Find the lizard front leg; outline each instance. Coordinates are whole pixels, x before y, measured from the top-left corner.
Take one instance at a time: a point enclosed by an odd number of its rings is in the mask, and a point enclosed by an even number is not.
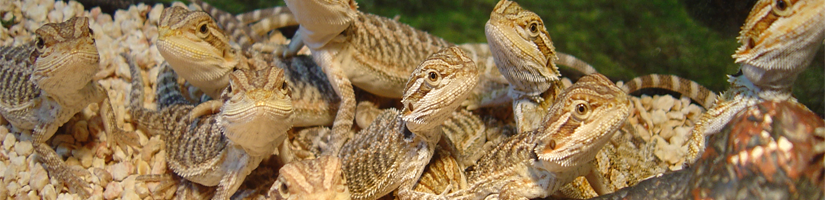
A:
[[[74,168],[67,165],[59,156],[55,151],[41,140],[35,139],[35,151],[38,155],[44,167],[48,172],[51,177],[55,177],[61,182],[69,187],[70,191],[77,194],[83,198],[87,198],[90,197],[91,186],[79,177],[80,175],[88,177],[92,174],[82,169]],[[35,131],[41,130],[43,129],[35,129]],[[38,135],[38,132],[34,133]]]
[[[236,146],[226,149],[230,151],[226,158],[236,158],[235,162],[228,162],[223,165],[231,165],[223,169],[227,170],[221,179],[216,190],[216,194],[212,198],[213,200],[224,199],[228,199],[234,194],[228,191],[237,191],[245,179],[247,175],[249,175],[253,169],[257,168],[260,163],[263,159],[263,157],[258,157],[247,155],[242,148]]]
[[[343,66],[338,62],[335,61],[335,53],[330,51],[319,51],[314,53],[313,58],[323,69],[334,90],[341,100],[332,128],[332,134],[330,139],[331,143],[330,149],[322,151],[324,155],[337,155],[346,140],[352,137],[350,130],[353,124],[355,109],[356,105],[353,87],[351,82],[343,70]]]

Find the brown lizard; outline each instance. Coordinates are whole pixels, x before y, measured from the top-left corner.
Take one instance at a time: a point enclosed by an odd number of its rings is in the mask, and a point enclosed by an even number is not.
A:
[[[341,162],[339,158],[332,156],[323,156],[314,159],[288,163],[279,169],[279,174],[277,180],[271,188],[268,195],[271,198],[279,200],[319,199],[342,200],[346,200],[350,199],[350,194],[347,186],[347,182],[342,173]]]
[[[398,196],[403,198],[415,193],[412,189],[432,156],[436,144],[441,137],[440,125],[456,109],[478,81],[478,75],[473,62],[459,48],[451,47],[434,54],[418,66],[409,79],[402,101],[405,107],[401,110],[389,109],[378,116],[367,128],[362,130],[346,143],[341,150],[339,156],[342,160],[344,173],[353,199],[376,199],[398,189]]]
[[[71,168],[64,163],[52,148],[44,143],[54,135],[58,128],[65,123],[74,115],[90,104],[103,101],[106,96],[104,90],[98,83],[93,81],[94,74],[98,71],[99,57],[92,31],[89,27],[89,20],[85,17],[74,17],[62,23],[52,23],[43,25],[35,31],[37,38],[32,42],[16,47],[0,47],[0,81],[3,85],[0,89],[0,114],[17,130],[32,130],[35,150],[49,173],[82,197],[90,197],[91,186],[77,176],[89,174],[88,171]]]
[[[476,165],[467,170],[469,188],[445,195],[449,199],[480,199],[494,197],[506,199],[519,198],[534,198],[545,197],[555,192],[558,188],[579,176],[588,174],[591,170],[590,165],[596,154],[601,148],[624,123],[631,112],[630,97],[601,74],[593,74],[581,78],[577,83],[563,91],[549,110],[538,129],[528,132],[523,132],[506,139],[481,158]]]
[[[168,154],[167,161],[171,169],[178,175],[190,181],[207,186],[219,186],[213,199],[228,199],[238,188],[248,174],[259,165],[262,159],[272,154],[276,148],[281,145],[286,138],[286,131],[292,127],[292,105],[289,88],[286,84],[282,68],[271,67],[256,59],[251,59],[249,64],[254,68],[234,71],[230,76],[230,86],[222,93],[220,113],[212,114],[211,110],[187,104],[169,105],[158,112],[144,108],[142,104],[142,90],[143,86],[139,70],[135,63],[129,62],[132,75],[131,111],[139,126],[151,133],[164,135]],[[203,103],[208,107],[210,103]]]
[[[696,160],[704,148],[706,135],[718,132],[737,113],[745,108],[766,100],[782,100],[797,101],[792,96],[790,87],[797,75],[807,67],[821,43],[825,38],[825,1],[821,0],[761,0],[755,5],[740,32],[739,41],[742,45],[733,56],[740,65],[740,73],[727,77],[731,85],[716,101],[715,105],[702,115],[691,133],[688,145],[688,157],[692,161]]]

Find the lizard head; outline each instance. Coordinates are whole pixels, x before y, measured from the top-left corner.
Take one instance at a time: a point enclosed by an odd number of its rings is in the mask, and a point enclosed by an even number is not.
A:
[[[825,38],[825,0],[761,0],[754,6],[741,30],[738,40],[741,45],[732,56],[736,62],[742,65],[743,74],[756,85],[776,89],[789,88],[799,74],[807,68],[821,43]]]
[[[355,19],[358,12],[357,7],[357,3],[353,0],[285,0],[287,7],[291,10],[294,15],[296,20],[300,25],[299,30],[301,38],[309,48],[320,48],[349,27],[353,19]]]
[[[240,145],[249,153],[253,155],[259,153],[267,155],[272,153],[272,148],[286,139],[286,131],[292,127],[293,111],[291,93],[282,69],[275,67],[268,67],[261,70],[243,69],[234,71],[230,76],[230,86],[224,91],[222,98],[224,103],[221,107],[221,126],[225,128],[227,138]]]
[[[402,101],[403,106],[402,117],[410,131],[417,134],[427,132],[441,125],[471,92],[478,82],[479,78],[478,72],[474,62],[457,46],[443,49],[429,57],[414,70],[406,85]],[[431,139],[437,136],[422,136]]]
[[[501,67],[498,68],[505,77],[517,91],[537,94],[545,91],[550,87],[552,82],[559,80],[560,74],[554,62],[557,58],[554,46],[541,18],[535,13],[524,9],[514,2],[506,0],[500,0],[492,12],[488,21],[485,26],[485,34],[497,66],[513,66],[505,68]],[[526,79],[522,77],[532,77]]]
[[[74,17],[62,23],[52,23],[44,25],[36,30],[36,37],[34,44],[36,49],[29,59],[36,65],[32,77],[39,87],[50,92],[74,92],[85,86],[92,81],[93,76],[99,69],[99,55],[98,50],[95,45],[95,41],[93,32],[89,27],[89,20],[85,17]]]
[[[341,162],[338,157],[330,156],[323,156],[314,159],[288,163],[280,168],[278,177],[269,192],[270,197],[280,200],[315,199],[326,199],[337,200],[350,199],[350,195],[342,169]]]
[[[629,96],[604,76],[600,74],[592,74],[581,78],[572,86],[564,90],[549,111],[543,122],[537,130],[539,135],[539,143],[535,150],[538,157],[549,171],[562,171],[593,160],[596,154],[622,125],[630,115],[631,107]]]
[[[226,34],[220,29],[215,21],[204,11],[191,11],[179,5],[164,9],[158,22],[158,30],[159,34],[156,44],[159,52],[179,75],[197,87],[201,88],[208,95],[214,98],[219,97],[220,92],[228,83],[228,75],[241,61],[241,53],[238,48],[232,46]]]

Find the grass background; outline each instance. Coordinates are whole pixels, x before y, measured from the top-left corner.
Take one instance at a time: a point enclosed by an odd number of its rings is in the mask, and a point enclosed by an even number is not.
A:
[[[656,1],[640,0],[600,0],[578,1],[538,0],[518,0],[521,6],[541,16],[557,50],[573,55],[589,63],[599,71],[615,80],[628,80],[634,77],[651,73],[672,74],[693,80],[715,91],[722,91],[728,87],[725,75],[736,73],[738,68],[731,57],[738,45],[736,38],[738,32],[755,0],[660,0]],[[358,0],[359,10],[389,17],[399,16],[400,21],[456,43],[485,42],[483,27],[498,0],[461,0],[439,1],[401,0]],[[825,84],[823,52],[821,48],[810,68],[799,77],[794,88],[794,94],[799,100],[821,116],[825,113]],[[210,3],[233,13],[245,12],[260,8],[284,5],[283,1],[259,0],[205,0]]]

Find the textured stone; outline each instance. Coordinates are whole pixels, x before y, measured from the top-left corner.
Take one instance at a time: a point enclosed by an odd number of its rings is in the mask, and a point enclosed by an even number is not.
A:
[[[120,196],[123,191],[123,189],[120,184],[121,183],[115,182],[109,182],[111,183],[107,184],[106,188],[104,191],[103,197],[106,199],[114,199]]]
[[[19,155],[23,156],[27,156],[32,154],[33,150],[33,146],[31,142],[29,141],[20,141],[22,142],[17,142],[14,147],[15,152]]]

